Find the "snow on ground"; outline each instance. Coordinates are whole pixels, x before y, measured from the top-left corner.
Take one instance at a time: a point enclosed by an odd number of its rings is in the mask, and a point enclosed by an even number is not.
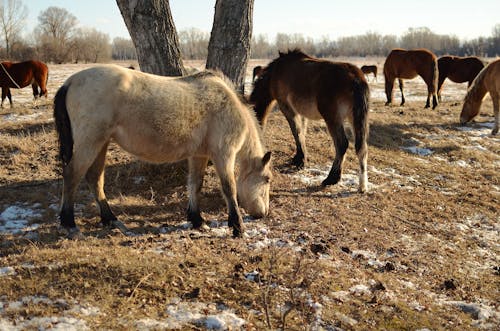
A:
[[[33,205],[23,204],[18,204],[8,206],[4,211],[0,213],[0,234],[21,234],[32,231],[36,230],[40,225],[32,222],[34,220],[42,218],[42,213],[41,204],[38,203]]]

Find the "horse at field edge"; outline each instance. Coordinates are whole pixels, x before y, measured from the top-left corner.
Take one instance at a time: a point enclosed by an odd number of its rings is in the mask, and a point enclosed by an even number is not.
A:
[[[494,115],[495,119],[494,126],[492,130],[492,135],[497,135],[500,127],[500,112],[499,108],[500,98],[500,59],[499,59],[490,63],[482,69],[473,81],[465,97],[464,102],[460,116],[460,123],[464,124],[472,120],[474,117],[478,115],[484,97],[488,92],[492,98]]]
[[[308,119],[317,120],[323,118],[334,143],[336,152],[334,161],[328,176],[322,183],[323,186],[335,184],[341,179],[344,157],[348,147],[348,141],[344,128],[344,121],[349,121],[354,129],[356,151],[359,161],[360,170],[359,177],[359,191],[363,192],[367,190],[368,179],[367,174],[367,152],[369,88],[365,76],[358,67],[349,63],[333,62],[312,57],[296,49],[285,53],[279,52],[279,57],[273,60],[264,70],[262,75],[256,80],[250,99],[260,123],[264,126],[272,105],[276,99],[281,111],[287,119],[296,143],[296,153],[292,160],[292,164],[299,168],[303,167],[307,159],[306,144],[306,135]]]
[[[377,79],[377,70],[378,70],[376,65],[363,65],[362,67],[361,65],[361,70],[367,77],[368,75],[368,74],[372,73],[376,81]]]
[[[269,192],[271,176],[270,152],[265,153],[258,124],[255,116],[227,80],[220,73],[202,72],[191,76],[179,77],[166,77],[149,74],[113,65],[104,65],[84,70],[69,77],[56,94],[54,101],[54,116],[59,139],[59,153],[63,167],[63,190],[61,208],[59,216],[62,227],[68,230],[69,236],[80,235],[74,220],[74,195],[78,184],[85,176],[98,205],[102,224],[108,227],[117,227],[124,233],[128,229],[118,220],[109,207],[103,188],[106,151],[111,139],[128,152],[148,162],[161,163],[188,159],[189,174],[188,179],[189,199],[187,217],[193,228],[201,228],[204,223],[199,207],[199,194],[202,188],[204,172],[209,160],[213,162],[221,183],[222,192],[228,206],[228,225],[232,228],[234,237],[240,237],[243,233],[242,217],[238,205],[238,198],[247,212],[257,218],[263,217],[269,212]],[[235,180],[235,161],[240,163],[239,179]]]
[[[432,109],[436,108],[438,104],[437,96],[438,74],[437,56],[427,49],[417,49],[411,50],[397,49],[393,49],[386,58],[383,69],[385,81],[385,91],[387,99],[386,105],[392,104],[392,95],[395,78],[398,78],[399,87],[401,92],[401,106],[405,104],[405,100],[403,90],[403,79],[413,79],[418,75],[422,77],[427,86],[428,93],[425,108],[430,108],[430,98],[432,94],[433,105]]]
[[[0,105],[3,109],[3,104],[6,97],[8,97],[11,108],[13,105],[10,88],[23,88],[31,84],[35,101],[38,97],[47,96],[48,66],[44,63],[39,61],[29,60],[30,61],[19,62],[17,63],[6,61],[0,63],[0,85],[2,89],[2,100]]]
[[[477,57],[464,57],[445,55],[447,56],[441,56],[438,60],[439,77],[438,84],[438,100],[441,101],[441,92],[443,84],[447,77],[451,82],[460,83],[468,82],[468,86],[469,88],[474,79],[480,71],[484,68],[485,64]]]

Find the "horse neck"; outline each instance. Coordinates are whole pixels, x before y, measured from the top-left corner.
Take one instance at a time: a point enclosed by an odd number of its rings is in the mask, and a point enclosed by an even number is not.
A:
[[[247,124],[248,129],[246,137],[241,149],[238,153],[239,162],[241,167],[241,172],[247,172],[253,169],[256,159],[262,159],[264,154],[263,147],[261,140],[260,134],[257,128],[258,124],[256,120],[252,115],[248,113],[247,116],[248,126]]]
[[[485,72],[483,72],[478,75],[469,89],[469,91],[466,95],[466,97],[464,103],[471,105],[475,107],[479,107],[483,99],[487,92],[487,89],[484,83]]]

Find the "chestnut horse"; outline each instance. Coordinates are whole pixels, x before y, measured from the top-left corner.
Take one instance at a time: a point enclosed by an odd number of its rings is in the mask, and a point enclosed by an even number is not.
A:
[[[199,209],[199,196],[206,166],[211,158],[219,178],[228,209],[228,224],[233,230],[233,236],[238,237],[243,233],[242,217],[238,205],[237,197],[248,213],[255,217],[264,217],[269,211],[270,163],[270,153],[265,153],[257,120],[249,108],[222,75],[206,72],[184,77],[170,77],[158,76],[114,65],[104,65],[84,70],[69,77],[56,94],[54,102],[54,116],[60,144],[60,155],[63,165],[63,192],[61,210],[59,215],[62,227],[68,230],[70,236],[80,233],[74,221],[74,195],[79,182],[85,176],[96,199],[103,225],[118,227],[122,232],[127,230],[110,209],[103,190],[105,161],[107,147],[112,139],[125,150],[143,160],[156,163],[172,162],[188,158],[189,172],[188,184],[189,198],[187,217],[195,228],[200,228],[204,222]],[[238,181],[235,180],[235,163],[237,159],[240,163]]]
[[[305,143],[306,139],[307,123],[309,119],[316,120],[323,118],[335,145],[336,152],[332,167],[328,176],[321,184],[325,186],[337,183],[341,178],[343,160],[348,147],[348,141],[344,129],[344,122],[348,121],[352,125],[355,135],[355,147],[359,161],[360,170],[359,179],[359,191],[364,192],[367,188],[367,150],[369,88],[365,76],[359,68],[349,63],[333,62],[311,57],[298,50],[294,50],[287,53],[282,53],[265,68],[263,73],[256,81],[249,100],[253,103],[258,120],[264,125],[274,100],[278,102],[279,108],[286,118],[293,134],[296,145],[296,154],[292,160],[292,164],[300,168],[304,166],[307,156]]]
[[[401,107],[405,102],[403,91],[403,79],[413,79],[418,75],[422,77],[427,86],[428,94],[425,108],[430,108],[430,97],[432,94],[433,104],[432,109],[435,109],[438,104],[437,98],[438,70],[437,57],[430,51],[426,49],[405,50],[401,49],[393,49],[386,58],[384,65],[385,89],[387,100],[386,105],[392,104],[392,95],[394,80],[398,77],[399,86],[401,93]]]
[[[32,60],[18,63],[8,62],[0,62],[0,85],[2,88],[2,100],[0,105],[3,109],[3,103],[6,97],[8,97],[11,107],[13,106],[10,88],[23,88],[31,84],[35,101],[39,97],[43,96],[47,97],[47,89],[46,89],[48,77],[48,68],[45,63],[38,61]]]
[[[368,73],[373,73],[375,80],[377,80],[377,66],[375,65],[364,65],[361,67],[361,71],[366,75],[370,74]]]
[[[499,109],[500,97],[500,59],[492,62],[482,69],[473,81],[465,97],[463,107],[460,116],[460,123],[463,124],[471,120],[478,115],[484,95],[489,92],[491,98],[493,103],[493,108],[495,119],[494,127],[492,131],[492,135],[496,135],[498,133],[500,125],[500,113]]]
[[[477,57],[462,57],[446,55],[439,58],[438,61],[439,74],[438,87],[438,100],[441,101],[441,94],[442,86],[446,78],[450,79],[452,82],[459,83],[469,82],[467,83],[469,88],[477,74],[484,68],[484,63]]]

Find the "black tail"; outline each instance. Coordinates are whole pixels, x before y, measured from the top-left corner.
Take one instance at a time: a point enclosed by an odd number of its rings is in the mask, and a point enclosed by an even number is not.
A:
[[[355,148],[357,153],[363,146],[363,142],[367,141],[369,130],[368,116],[369,106],[369,88],[367,82],[362,80],[356,79],[353,82],[353,123],[355,134]]]
[[[68,164],[72,158],[73,148],[73,141],[70,118],[69,118],[66,105],[66,97],[69,86],[63,85],[57,92],[54,99],[54,116],[56,128],[58,134],[59,142],[59,157],[62,161],[64,166]]]

